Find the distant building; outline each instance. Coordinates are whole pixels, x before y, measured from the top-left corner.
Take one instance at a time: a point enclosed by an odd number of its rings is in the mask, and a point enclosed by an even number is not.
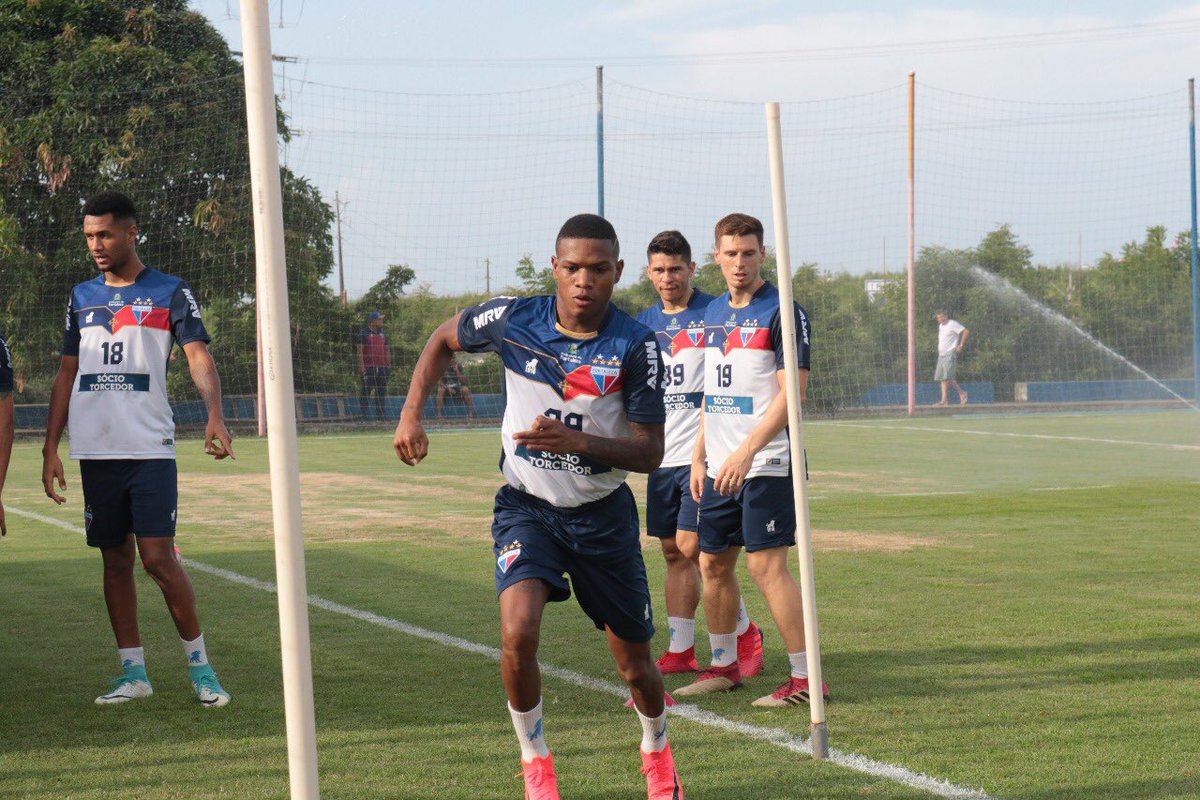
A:
[[[869,301],[874,303],[886,285],[894,282],[894,279],[886,278],[870,278],[864,280],[864,287]],[[882,301],[883,298],[878,298]]]

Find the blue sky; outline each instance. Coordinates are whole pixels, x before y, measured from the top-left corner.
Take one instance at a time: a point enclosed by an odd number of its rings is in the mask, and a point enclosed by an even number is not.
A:
[[[605,63],[607,75],[626,83],[667,92],[702,93],[704,97],[796,100],[849,94],[893,85],[914,69],[922,82],[948,89],[990,96],[1045,100],[1108,99],[1154,93],[1178,86],[1196,71],[1200,30],[1186,21],[1200,22],[1200,4],[1158,0],[1078,2],[779,2],[775,0],[631,0],[603,4],[570,0],[554,2],[417,2],[274,0],[271,4],[273,50],[305,60],[287,68],[319,83],[385,85],[403,91],[442,92],[495,91],[555,83],[587,74],[594,63]],[[1017,47],[994,40],[952,50],[928,42],[1104,29],[1120,26],[1144,26],[1084,35],[1072,41],[1033,39]],[[240,43],[237,0],[200,0],[193,5],[211,19],[235,47]],[[801,51],[822,48],[820,57],[730,65],[713,61],[721,54],[774,50]],[[682,63],[628,63],[629,59],[683,54],[700,56]],[[518,66],[503,61],[518,58],[567,60]],[[884,55],[853,49],[892,45]]]
[[[515,263],[525,253],[544,265],[556,228],[569,213],[595,210],[593,68],[606,65],[607,210],[638,266],[642,244],[662,228],[678,227],[702,250],[715,219],[733,209],[762,216],[772,241],[761,102],[796,101],[784,108],[793,257],[831,270],[859,272],[902,268],[905,236],[904,84],[911,69],[919,80],[918,245],[970,246],[997,224],[1010,223],[1042,263],[1090,263],[1159,223],[1177,232],[1186,218],[1185,86],[1200,60],[1200,2],[818,3],[759,0],[628,0],[604,4],[577,2],[417,2],[273,0],[272,51],[299,59],[281,67],[277,85],[297,139],[283,152],[288,165],[317,184],[326,198],[349,200],[344,215],[347,285],[352,297],[362,293],[392,263],[407,263],[437,291],[484,291],[489,263],[493,290],[512,283]],[[194,0],[236,50],[241,42],[237,0]],[[1160,95],[1141,105],[1104,106],[1102,102]],[[1086,109],[1028,103],[1091,103]],[[865,100],[805,103],[870,94]]]

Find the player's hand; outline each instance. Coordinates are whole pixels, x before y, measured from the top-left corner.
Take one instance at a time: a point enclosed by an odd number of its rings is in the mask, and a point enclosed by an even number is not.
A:
[[[65,490],[66,486],[65,477],[62,462],[55,452],[54,454],[44,455],[42,481],[45,493],[50,498],[60,505],[65,502],[66,498],[55,490],[56,483],[59,490]]]
[[[701,501],[707,470],[707,465],[702,461],[698,462],[692,462],[690,470],[690,489],[693,500],[697,503]]]
[[[541,415],[537,415],[529,430],[515,433],[513,437],[515,442],[525,445],[529,448],[557,454],[564,454],[582,450],[580,438],[583,434],[576,429],[568,427],[560,420]]]
[[[205,453],[219,460],[226,458],[235,458],[231,444],[232,437],[223,421],[210,419],[206,425],[204,449]]]
[[[402,413],[394,434],[393,446],[398,456],[402,461],[410,466],[415,466],[428,455],[428,439],[425,431],[419,420]]]
[[[740,489],[751,466],[753,459],[753,454],[748,452],[742,447],[738,447],[727,458],[718,470],[714,480],[714,487],[719,494],[733,495]]]

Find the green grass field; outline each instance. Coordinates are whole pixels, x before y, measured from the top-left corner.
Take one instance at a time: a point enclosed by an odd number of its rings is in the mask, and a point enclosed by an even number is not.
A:
[[[1004,799],[1196,798],[1200,784],[1200,413],[1164,413],[818,421],[806,426],[824,669],[834,695],[827,708],[831,747]],[[92,704],[118,668],[100,590],[99,557],[59,523],[81,524],[78,472],[69,465],[69,504],[57,509],[41,493],[39,443],[18,442],[4,497],[10,535],[0,545],[0,798],[284,798],[288,793],[275,595],[201,570],[206,564],[272,582],[274,571],[265,442],[241,438],[234,463],[205,461],[195,440],[182,443],[179,545],[189,560],[212,659],[235,702],[223,710],[202,709],[191,696],[177,638],[155,586],[141,575],[141,621],[154,697],[114,708]],[[397,462],[387,433],[301,438],[309,592],[339,604],[493,647],[499,641],[488,530],[499,438],[495,430],[434,433],[430,458],[415,471]],[[494,660],[319,607],[310,609],[322,793],[327,798],[520,798],[518,754]],[[699,698],[697,706],[745,727],[741,732],[674,718],[671,740],[689,798],[913,798],[934,796],[919,789],[794,752],[751,734],[768,728],[806,735],[805,709],[762,710],[748,704],[783,677],[787,661],[759,596],[745,579],[747,605],[767,632],[767,669],[740,692]],[[546,728],[565,798],[644,798],[636,751],[641,728],[610,690],[549,676],[545,681]],[[571,600],[547,612],[542,662],[614,685],[617,679],[601,637]],[[662,631],[662,562],[656,541],[645,543]]]

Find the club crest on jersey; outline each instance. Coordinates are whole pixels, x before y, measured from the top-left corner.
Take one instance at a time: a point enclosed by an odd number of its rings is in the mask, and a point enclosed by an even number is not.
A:
[[[513,541],[503,547],[497,559],[497,565],[502,575],[506,574],[511,565],[519,558],[522,552],[522,544],[518,541]]]
[[[136,320],[138,325],[142,324],[155,307],[149,301],[138,297],[130,307],[133,315]]]
[[[592,364],[582,365],[568,372],[562,384],[563,397],[568,400],[581,395],[600,397],[609,394],[622,386],[621,359],[615,355],[608,357],[597,355],[592,360]]]
[[[769,328],[757,327],[756,320],[752,322],[748,321],[741,326],[736,328],[729,332],[725,339],[724,346],[724,351],[727,355],[732,349],[745,349],[768,350],[772,349]]]

